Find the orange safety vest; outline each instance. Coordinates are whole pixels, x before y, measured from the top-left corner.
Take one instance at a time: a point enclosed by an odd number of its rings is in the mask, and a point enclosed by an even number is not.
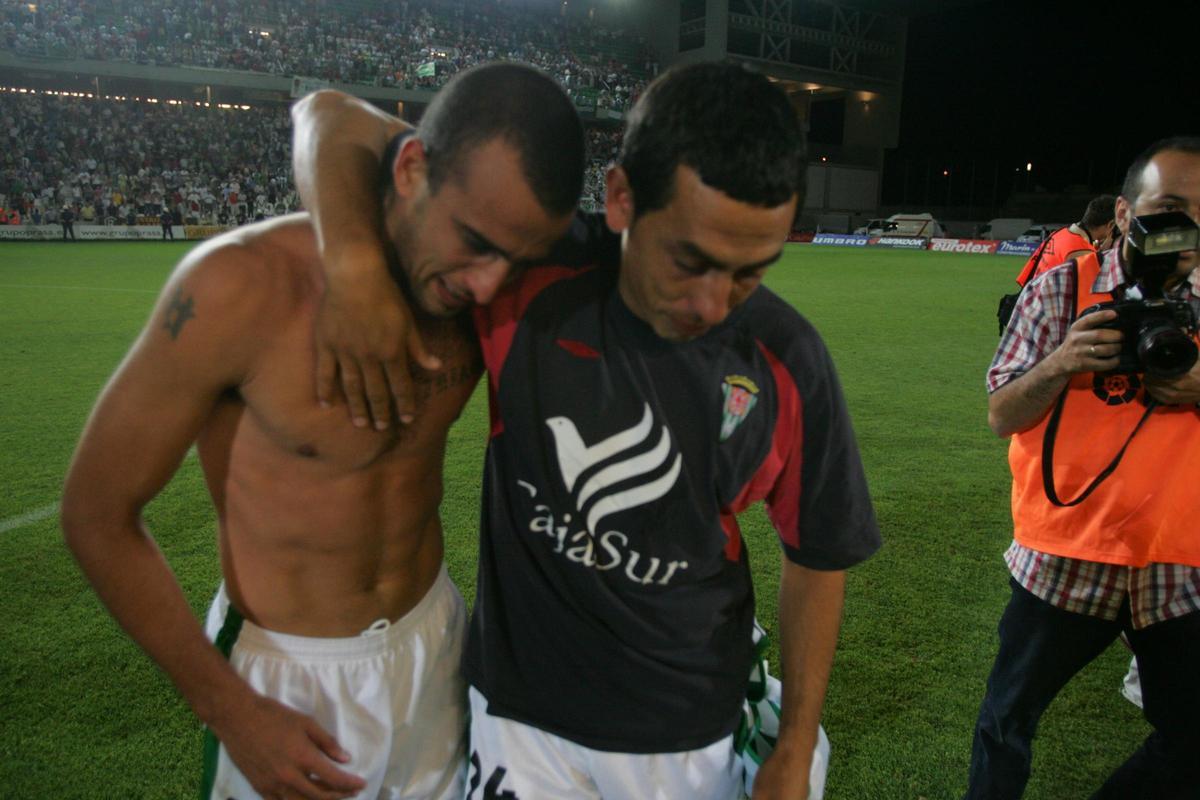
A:
[[[1013,475],[1012,506],[1014,537],[1020,544],[1039,551],[1082,560],[1140,567],[1152,562],[1200,565],[1200,412],[1194,405],[1156,407],[1133,437],[1115,470],[1084,500],[1074,507],[1056,506],[1048,499],[1043,474],[1043,450],[1050,413],[1033,427],[1012,436],[1008,459]],[[1076,499],[1111,462],[1146,411],[1140,376],[1085,372],[1071,377],[1054,442],[1052,473],[1055,491],[1063,503]],[[1100,271],[1100,260],[1091,253],[1077,260],[1076,316],[1088,306],[1113,299],[1108,293],[1093,293],[1092,287]]]
[[[1068,225],[1056,231],[1043,242],[1026,263],[1017,278],[1017,282],[1022,288],[1035,277],[1067,261],[1067,257],[1070,253],[1084,250],[1093,253],[1097,251],[1087,236],[1074,233]]]

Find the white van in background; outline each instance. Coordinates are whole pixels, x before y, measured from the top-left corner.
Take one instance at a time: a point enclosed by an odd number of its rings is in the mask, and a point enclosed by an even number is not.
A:
[[[1026,242],[1040,243],[1056,231],[1067,226],[1064,224],[1038,224],[1028,228],[1017,237],[1015,241]]]
[[[989,221],[980,227],[976,238],[981,239],[1002,241],[1016,239],[1026,231],[1032,224],[1032,218],[997,218]]]
[[[855,230],[854,234],[873,236],[880,236],[887,235],[932,238],[937,237],[943,237],[945,233],[943,226],[927,212],[910,214],[902,213],[893,215],[885,219],[872,219],[866,225]]]

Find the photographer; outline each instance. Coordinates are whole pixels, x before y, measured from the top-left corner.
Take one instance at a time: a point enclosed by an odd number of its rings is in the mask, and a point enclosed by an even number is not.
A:
[[[1200,540],[1200,409],[1200,365],[1170,378],[1114,370],[1130,352],[1111,309],[1080,315],[1087,306],[1113,300],[1140,300],[1143,290],[1135,267],[1141,257],[1130,240],[1130,229],[1147,216],[1176,210],[1200,219],[1200,136],[1160,141],[1131,165],[1116,204],[1116,220],[1124,239],[1101,259],[1092,253],[1037,277],[1025,289],[988,372],[989,424],[1000,437],[1012,436],[1009,455],[1013,476],[1014,541],[1004,556],[1012,574],[1012,595],[999,626],[1000,648],[989,677],[974,736],[967,798],[1018,798],[1030,773],[1030,744],[1042,713],[1064,685],[1124,631],[1134,651],[1142,677],[1145,716],[1155,730],[1094,796],[1100,798],[1195,798],[1200,781]],[[1195,248],[1168,255],[1160,284],[1165,296],[1200,313]]]
[[[1109,249],[1113,244],[1113,230],[1115,197],[1105,194],[1094,198],[1089,202],[1081,219],[1052,233],[1031,256],[1016,279],[1022,288],[1035,277],[1059,265],[1088,254]]]

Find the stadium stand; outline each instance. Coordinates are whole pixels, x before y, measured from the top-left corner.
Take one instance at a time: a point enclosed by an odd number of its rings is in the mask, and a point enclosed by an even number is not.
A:
[[[72,206],[77,220],[85,224],[157,224],[163,205],[171,209],[181,224],[224,224],[282,213],[298,207],[290,172],[290,121],[284,107],[247,110],[204,108],[156,103],[0,92],[0,207],[21,209],[23,223],[54,224],[63,206]]]
[[[573,92],[602,108],[625,109],[658,69],[643,40],[596,23],[532,9],[488,2],[467,3],[442,0],[405,0],[395,3],[353,4],[323,0],[192,3],[184,4],[167,0],[72,0],[35,4],[6,0],[0,31],[0,46],[26,56],[124,61],[148,65],[209,67],[377,86],[435,89],[460,69],[494,59],[525,61],[548,71]]]
[[[226,225],[282,214],[298,209],[290,167],[290,122],[285,106],[219,109],[180,104],[0,91],[0,209],[17,211],[18,224],[54,224],[63,206],[71,206],[77,220],[85,224],[157,224],[163,206],[169,207],[179,224]],[[603,204],[605,167],[619,148],[620,131],[593,126],[587,134],[591,161],[582,203],[595,207]]]
[[[59,0],[34,4],[3,0],[0,4],[0,48],[51,62],[62,59],[126,62],[147,67],[186,66],[414,90],[431,95],[458,70],[489,60],[519,60],[553,74],[602,123],[589,128],[590,166],[581,202],[587,209],[603,206],[605,168],[620,145],[616,121],[658,70],[644,39],[587,18],[489,0],[401,0],[393,3],[347,0],[219,0],[209,3],[168,0]],[[291,188],[288,117],[282,103],[224,107],[192,101],[158,101],[88,92],[24,92],[0,89],[0,224],[54,224],[65,205],[81,224],[156,224],[165,205],[180,224],[227,225],[295,210],[298,202]]]

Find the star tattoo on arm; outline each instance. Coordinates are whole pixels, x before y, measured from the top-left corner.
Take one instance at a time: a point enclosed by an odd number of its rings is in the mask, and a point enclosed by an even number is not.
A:
[[[166,313],[164,327],[170,332],[172,340],[177,339],[184,324],[189,320],[195,317],[194,306],[194,298],[190,296],[184,301],[182,287],[176,292]]]

